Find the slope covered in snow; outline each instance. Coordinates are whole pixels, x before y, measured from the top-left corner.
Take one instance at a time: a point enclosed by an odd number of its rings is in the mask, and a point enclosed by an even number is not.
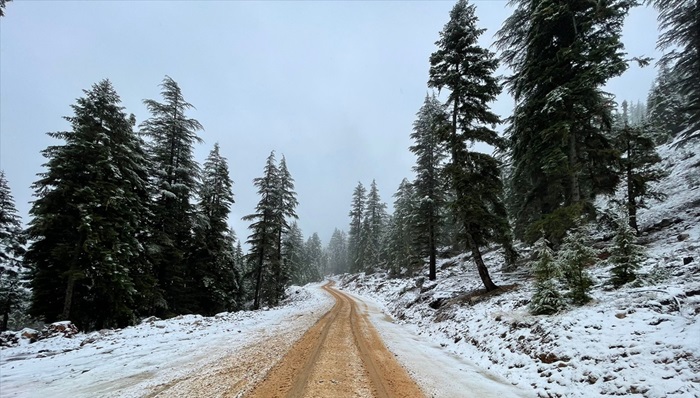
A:
[[[639,211],[641,230],[647,230],[640,239],[647,247],[649,258],[638,272],[638,282],[615,290],[606,285],[612,266],[603,260],[589,270],[595,282],[592,302],[582,307],[573,307],[553,316],[533,316],[528,313],[528,304],[533,291],[532,281],[525,266],[513,274],[498,271],[503,263],[502,252],[490,251],[485,257],[496,283],[503,287],[502,291],[488,296],[479,292],[482,286],[471,259],[465,255],[440,261],[437,281],[431,282],[422,276],[405,279],[389,279],[385,274],[363,275],[346,275],[340,278],[339,287],[375,299],[390,316],[440,345],[448,352],[469,360],[520,387],[531,388],[541,397],[583,397],[603,395],[639,395],[645,397],[700,397],[700,224],[700,142],[681,149],[666,146],[659,148],[669,175],[655,187],[669,196],[664,202],[650,202],[650,209]],[[596,246],[605,252],[611,242],[600,239]]]

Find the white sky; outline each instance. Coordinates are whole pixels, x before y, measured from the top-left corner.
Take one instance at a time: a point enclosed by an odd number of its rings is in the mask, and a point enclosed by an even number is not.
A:
[[[259,199],[251,180],[261,175],[265,159],[272,149],[286,156],[289,169],[296,180],[299,222],[306,238],[316,231],[326,245],[334,228],[347,229],[351,192],[359,180],[368,186],[375,177],[383,200],[390,204],[402,177],[412,178],[413,155],[409,151],[411,126],[426,94],[429,63],[439,32],[447,21],[454,1],[191,1],[14,1],[7,4],[6,16],[0,19],[0,168],[4,169],[19,210],[26,223],[33,192],[30,187],[45,160],[39,152],[47,146],[60,143],[44,134],[50,131],[61,131],[70,127],[61,117],[71,115],[70,105],[98,80],[110,78],[129,113],[134,113],[139,123],[149,116],[141,101],[146,98],[160,100],[158,85],[166,74],[178,82],[186,99],[197,108],[188,115],[199,120],[206,130],[199,134],[206,142],[195,150],[201,163],[215,142],[220,142],[222,154],[228,158],[236,200],[229,222],[244,241],[249,232],[241,217],[252,212]],[[654,9],[638,7],[627,20],[624,39],[629,56],[658,56],[654,49],[657,32]],[[651,66],[643,69],[634,66],[622,77],[613,80],[607,88],[621,99],[644,100],[656,73]],[[491,45],[493,35],[510,12],[505,1],[476,1],[480,25],[489,29],[482,38],[483,45]],[[512,109],[512,100],[505,93],[492,108],[504,118]]]

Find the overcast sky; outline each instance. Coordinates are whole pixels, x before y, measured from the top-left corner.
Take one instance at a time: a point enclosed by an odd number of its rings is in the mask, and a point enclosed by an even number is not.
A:
[[[197,108],[188,115],[199,120],[206,130],[199,133],[206,143],[195,148],[200,163],[217,141],[228,160],[236,199],[229,222],[243,240],[250,234],[241,217],[252,212],[259,199],[251,181],[262,174],[264,163],[271,150],[285,155],[298,192],[300,225],[306,237],[317,231],[326,245],[334,228],[347,229],[351,193],[359,180],[367,186],[376,178],[382,199],[389,203],[403,177],[412,178],[413,155],[409,151],[411,126],[427,92],[428,60],[454,1],[259,1],[14,1],[7,4],[6,16],[0,19],[0,168],[4,170],[21,215],[26,223],[33,192],[30,187],[45,160],[39,152],[47,146],[61,143],[46,136],[45,132],[66,130],[69,126],[61,117],[71,115],[71,106],[92,84],[109,77],[128,111],[135,114],[139,123],[150,116],[141,102],[145,98],[161,100],[158,86],[166,74],[179,83],[185,98]],[[657,36],[655,13],[651,8],[637,8],[627,20],[624,40],[629,56],[658,56],[653,47]],[[608,88],[620,100],[644,100],[656,74],[651,66],[643,69],[633,66],[623,77],[612,80]],[[487,28],[481,43],[490,47],[495,32],[510,13],[506,1],[476,1],[480,26]],[[504,118],[510,113],[514,101],[504,94],[492,108]]]

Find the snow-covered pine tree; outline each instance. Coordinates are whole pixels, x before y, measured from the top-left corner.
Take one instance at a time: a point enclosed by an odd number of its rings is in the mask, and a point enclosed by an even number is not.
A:
[[[561,267],[566,284],[569,290],[568,295],[574,305],[582,305],[588,302],[592,298],[588,294],[593,282],[586,269],[597,262],[597,253],[591,246],[589,240],[582,227],[577,227],[568,232],[565,238],[557,253],[557,260]]]
[[[2,317],[0,324],[0,331],[7,330],[11,314],[26,312],[30,295],[26,285],[26,269],[23,262],[26,240],[22,228],[21,220],[17,212],[14,199],[4,172],[0,169],[0,313]]]
[[[332,235],[326,250],[331,274],[337,274],[349,272],[348,259],[347,237],[344,231],[342,231],[336,228]]]
[[[199,201],[196,206],[197,218],[193,233],[193,245],[189,252],[187,275],[188,290],[194,302],[193,312],[205,315],[212,315],[224,311],[231,311],[237,309],[238,272],[234,250],[235,235],[228,225],[228,217],[235,198],[232,191],[233,183],[229,175],[227,160],[221,155],[218,142],[216,143],[206,159],[198,192]]]
[[[661,159],[656,150],[651,131],[651,126],[645,122],[631,124],[629,120],[628,102],[623,101],[622,124],[614,133],[613,141],[616,148],[622,155],[620,160],[621,170],[623,175],[622,179],[627,188],[624,203],[626,207],[630,226],[638,233],[637,212],[639,208],[647,208],[645,200],[651,198],[660,200],[666,196],[662,193],[654,190],[650,187],[650,182],[657,182],[667,175],[658,165]]]
[[[151,174],[152,194],[152,222],[149,249],[154,264],[159,285],[163,292],[168,308],[160,311],[162,316],[191,312],[194,302],[186,285],[188,249],[193,246],[192,233],[194,226],[195,209],[192,199],[198,187],[200,168],[193,155],[194,144],[203,142],[196,132],[204,129],[197,120],[187,117],[186,112],[194,106],[185,101],[179,86],[172,78],[166,76],[160,86],[163,103],[148,98],[143,101],[152,116],[140,125],[141,134],[150,139],[148,148],[149,156],[152,162]]]
[[[366,198],[366,190],[362,183],[360,181],[353,192],[351,205],[351,209],[349,213],[350,221],[350,226],[348,236],[348,260],[350,272],[360,272],[365,269],[364,256],[362,250],[361,244],[363,236],[363,220]]]
[[[668,65],[663,64],[658,68],[657,76],[647,97],[647,119],[649,123],[653,128],[655,132],[655,144],[665,143],[676,137],[680,133],[687,127],[688,113],[688,100],[682,92],[676,89],[678,85],[679,78],[676,71],[669,68]]]
[[[283,154],[279,164],[279,171],[277,183],[277,190],[279,191],[277,195],[279,201],[276,213],[277,249],[277,259],[273,264],[273,273],[274,283],[277,289],[276,296],[278,300],[284,296],[284,289],[290,281],[291,272],[282,254],[282,240],[283,234],[289,230],[289,220],[294,220],[298,219],[296,212],[297,202],[294,181],[287,167],[285,158]]]
[[[610,249],[611,255],[608,261],[614,266],[611,270],[611,282],[615,288],[617,288],[636,279],[635,271],[643,262],[646,258],[646,251],[644,247],[636,243],[636,234],[626,217],[620,217],[617,221],[617,231]]]
[[[293,222],[285,233],[283,239],[283,249],[282,254],[284,263],[284,267],[289,273],[289,278],[292,284],[299,285],[304,285],[305,268],[306,264],[305,263],[306,258],[303,234],[297,223]]]
[[[507,131],[513,167],[510,183],[513,196],[516,236],[534,242],[543,228],[551,242],[559,244],[566,231],[574,226],[582,213],[593,212],[592,199],[599,193],[612,193],[618,181],[618,175],[613,168],[616,159],[605,134],[611,126],[610,96],[601,90],[608,80],[623,73],[628,66],[620,37],[624,19],[631,7],[637,5],[637,0],[586,1],[582,0],[514,0],[515,10],[498,33],[497,47],[502,50],[503,60],[515,73],[505,80],[517,103]]]
[[[537,255],[537,259],[531,266],[535,281],[534,285],[535,289],[529,307],[531,313],[535,315],[548,315],[553,314],[565,307],[565,303],[557,285],[556,281],[561,275],[561,271],[547,240],[544,236],[535,242],[534,246],[534,250]]]
[[[408,180],[404,178],[395,194],[394,208],[394,212],[387,226],[387,234],[384,246],[386,253],[387,267],[392,275],[400,275],[404,271],[411,272],[419,268],[422,264],[422,259],[416,249],[415,239],[419,232],[423,226],[418,226],[415,220],[415,216],[417,212],[418,202],[413,185]]]
[[[429,258],[429,280],[436,280],[436,269],[437,247],[440,241],[442,223],[443,207],[446,199],[443,193],[445,183],[443,173],[444,161],[447,156],[444,139],[450,132],[449,115],[444,106],[434,95],[427,95],[414,123],[411,138],[415,143],[409,149],[417,156],[416,163],[413,167],[416,177],[413,184],[418,202],[415,209],[414,228],[415,235],[412,241],[416,252]]]
[[[263,176],[254,179],[254,184],[258,189],[260,200],[254,213],[243,217],[243,221],[253,221],[249,228],[251,232],[246,242],[251,246],[247,258],[252,266],[253,287],[253,309],[259,309],[262,303],[271,304],[275,302],[274,297],[278,289],[273,285],[272,274],[272,263],[278,260],[277,249],[279,206],[280,201],[279,194],[279,170],[276,163],[274,151],[267,158]]]
[[[65,141],[64,145],[50,146],[42,152],[48,160],[39,180],[33,184],[37,198],[31,209],[28,236],[32,242],[24,256],[31,270],[32,301],[30,312],[46,322],[68,319],[85,330],[125,326],[135,321],[143,298],[159,299],[153,285],[151,270],[141,243],[145,235],[148,210],[147,166],[141,142],[133,131],[133,116],[128,118],[120,104],[119,97],[107,79],[96,84],[72,105],[74,116],[66,117],[72,126],[72,131],[49,133],[51,137]]]
[[[361,271],[370,272],[370,273],[382,268],[382,263],[383,245],[386,223],[388,216],[386,210],[386,204],[381,200],[375,179],[373,180],[365,204],[362,228],[362,237],[360,241],[360,250],[363,259],[364,267]]]
[[[662,32],[657,43],[657,47],[662,50],[672,49],[664,55],[659,62],[663,65],[667,65],[672,68],[678,78],[674,85],[675,90],[685,96],[687,100],[684,110],[688,117],[686,121],[686,128],[682,134],[684,140],[700,137],[700,32],[700,0],[648,0],[659,12],[659,28]]]
[[[321,280],[321,273],[325,266],[325,252],[324,254],[322,243],[317,233],[313,233],[306,242],[304,249],[305,259],[302,270],[300,284],[304,284]]]
[[[503,148],[504,142],[493,128],[501,119],[490,110],[489,103],[494,101],[502,89],[495,74],[498,64],[495,54],[479,46],[478,39],[486,30],[477,28],[476,8],[465,0],[459,0],[450,13],[450,20],[444,27],[436,44],[438,48],[430,57],[431,64],[429,86],[449,90],[447,103],[451,111],[451,130],[445,141],[451,157],[446,169],[449,184],[454,194],[453,199],[449,204],[455,219],[461,228],[461,235],[470,251],[486,291],[498,289],[490,276],[481,254],[481,247],[491,242],[506,242],[510,234],[506,211],[502,201],[503,188],[499,173],[500,164],[492,155],[469,150],[468,145],[475,143],[486,144],[496,148]]]

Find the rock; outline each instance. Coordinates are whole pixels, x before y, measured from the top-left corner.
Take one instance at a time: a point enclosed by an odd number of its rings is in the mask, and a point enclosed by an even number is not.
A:
[[[425,282],[425,277],[423,276],[416,278],[415,282],[415,286],[420,289],[421,288],[422,288]]]
[[[44,337],[49,337],[60,336],[70,338],[77,334],[79,332],[76,326],[69,321],[62,321],[60,322],[53,323],[45,327],[44,331],[42,333]]]
[[[626,313],[622,312],[623,313],[619,313],[615,314],[615,317],[619,319],[624,319],[626,317]]]
[[[677,238],[678,241],[684,241],[688,239],[689,238],[689,234],[687,233],[682,233],[678,235]]]
[[[9,331],[5,331],[0,333],[0,347],[13,347],[19,345],[19,338],[17,333],[15,332]]]
[[[36,330],[29,328],[25,328],[20,331],[20,336],[23,338],[30,340],[30,342],[34,342],[38,340],[40,337],[40,332]]]
[[[683,265],[686,265],[694,261],[694,258],[692,257],[684,257],[683,260]]]

